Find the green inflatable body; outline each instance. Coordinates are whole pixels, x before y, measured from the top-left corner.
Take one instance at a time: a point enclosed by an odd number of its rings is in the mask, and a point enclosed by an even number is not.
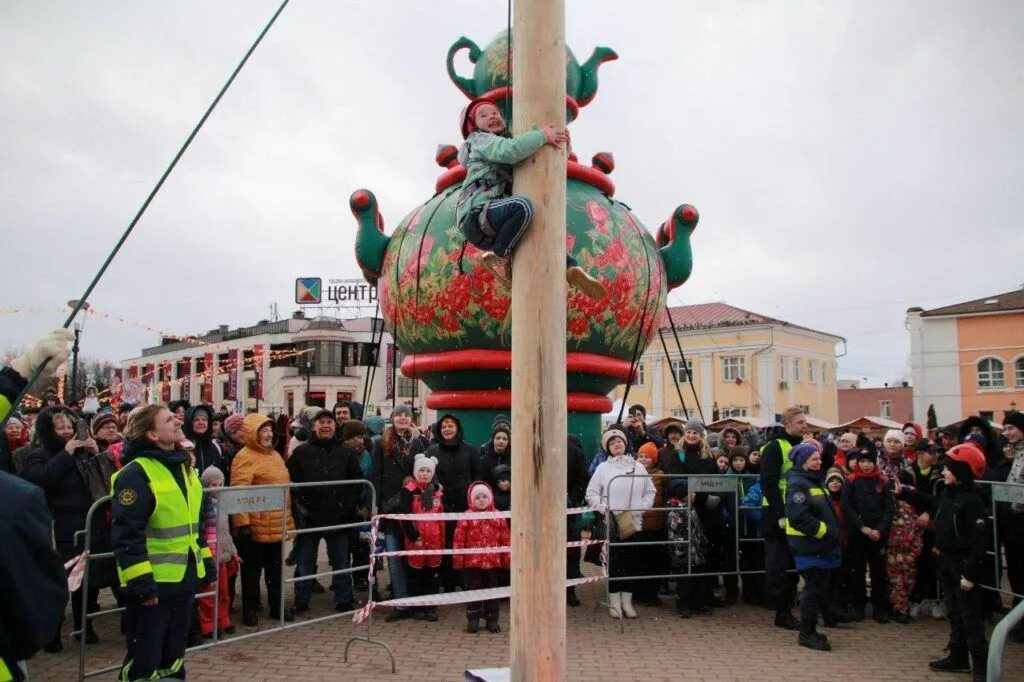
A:
[[[453,412],[462,420],[468,441],[478,446],[489,439],[492,420],[498,414],[510,414],[511,294],[478,262],[482,252],[465,241],[455,221],[455,202],[466,169],[457,163],[457,147],[442,145],[435,158],[445,170],[437,180],[434,197],[405,217],[390,236],[386,236],[375,196],[365,189],[355,191],[349,205],[358,221],[356,257],[367,281],[377,286],[384,320],[403,355],[401,370],[406,377],[422,379],[431,389],[426,405],[440,413]],[[570,287],[567,300],[567,372],[569,432],[580,437],[589,455],[598,449],[601,415],[612,409],[608,393],[628,379],[633,364],[652,339],[662,317],[668,291],[685,283],[692,269],[691,235],[699,218],[694,206],[680,204],[652,237],[626,204],[614,199],[612,154],[597,153],[588,167],[571,155],[567,168],[567,250],[582,268],[605,283],[608,295],[596,302]],[[467,38],[460,38],[448,52],[448,73],[467,98],[484,97],[509,110],[507,74],[508,37],[503,31],[483,51]],[[617,57],[611,49],[599,47],[583,66],[567,49],[567,113],[572,121],[597,92],[597,66]],[[452,57],[465,48],[475,66],[473,79],[456,75]]]

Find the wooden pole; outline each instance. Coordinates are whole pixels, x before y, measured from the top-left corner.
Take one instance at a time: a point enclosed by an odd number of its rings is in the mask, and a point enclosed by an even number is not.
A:
[[[519,682],[559,681],[565,679],[566,477],[567,422],[566,366],[566,152],[547,146],[514,170],[514,193],[529,197],[535,204],[534,220],[518,247],[513,260],[512,313],[512,450],[514,475],[512,481],[512,586],[510,653],[512,680]],[[513,133],[548,124],[565,127],[565,0],[517,0],[514,7],[513,88]]]

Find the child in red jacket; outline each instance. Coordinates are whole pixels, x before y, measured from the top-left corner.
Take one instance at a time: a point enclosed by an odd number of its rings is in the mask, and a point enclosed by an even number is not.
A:
[[[467,590],[473,590],[499,587],[502,583],[503,569],[510,568],[510,552],[499,552],[456,554],[453,558],[453,569],[463,570]],[[459,521],[455,529],[453,549],[480,548],[498,548],[510,546],[510,530],[505,518],[489,519],[464,519]],[[499,617],[500,600],[495,599],[467,603],[467,632],[476,634],[479,630],[479,622],[482,615],[486,622],[486,629],[494,634],[500,632]],[[472,512],[495,512],[493,492],[486,482],[478,481],[470,486],[467,494],[468,510]]]
[[[408,482],[400,492],[399,514],[420,514],[443,513],[442,492],[433,482],[437,459],[419,454],[415,457],[413,467],[414,479]],[[407,561],[409,570],[408,587],[410,596],[436,595],[439,590],[438,570],[441,564],[441,554],[409,555]],[[444,549],[444,521],[401,521],[405,541],[405,550],[435,550]],[[413,608],[412,619],[434,622],[438,620],[436,607]]]

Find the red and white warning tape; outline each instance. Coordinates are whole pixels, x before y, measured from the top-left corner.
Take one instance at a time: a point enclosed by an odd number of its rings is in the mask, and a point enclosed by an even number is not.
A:
[[[406,608],[444,606],[511,597],[511,586],[502,587],[393,599],[381,602],[370,601],[353,614],[353,623],[363,623],[373,610],[379,606]],[[400,521],[450,521],[470,518],[475,520],[511,518],[511,512],[464,512],[458,513],[402,514],[383,514],[372,517],[369,546],[376,549],[380,520],[385,519]],[[373,576],[375,564],[378,558],[418,555],[462,555],[511,552],[511,547],[389,551],[370,553],[369,574]],[[602,573],[598,576],[568,579],[565,587],[605,581],[608,576],[607,553],[607,539],[591,539],[567,542],[565,547],[584,547],[595,544],[602,545],[601,555]],[[595,510],[588,506],[566,509],[567,515],[576,515]]]
[[[65,570],[70,571],[67,578],[69,592],[73,592],[80,588],[84,578],[84,573],[89,553],[90,552],[86,551],[68,560],[64,565]]]

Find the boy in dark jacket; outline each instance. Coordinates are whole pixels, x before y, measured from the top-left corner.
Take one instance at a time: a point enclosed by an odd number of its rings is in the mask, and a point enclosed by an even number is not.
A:
[[[865,570],[870,569],[872,590],[871,595],[873,618],[880,623],[888,623],[890,616],[885,548],[889,529],[894,515],[894,499],[891,482],[880,474],[876,464],[877,452],[871,447],[862,447],[858,452],[857,467],[843,490],[841,501],[844,519],[847,523],[851,538],[853,597],[857,620],[862,619],[867,598],[865,579]]]
[[[945,672],[973,672],[973,680],[986,680],[987,648],[982,610],[982,590],[980,586],[989,540],[986,506],[974,481],[985,472],[985,453],[971,442],[953,447],[946,455],[943,473],[946,486],[938,498],[935,513],[935,551],[937,555],[939,576],[950,626],[949,655],[929,663],[930,669]]]

